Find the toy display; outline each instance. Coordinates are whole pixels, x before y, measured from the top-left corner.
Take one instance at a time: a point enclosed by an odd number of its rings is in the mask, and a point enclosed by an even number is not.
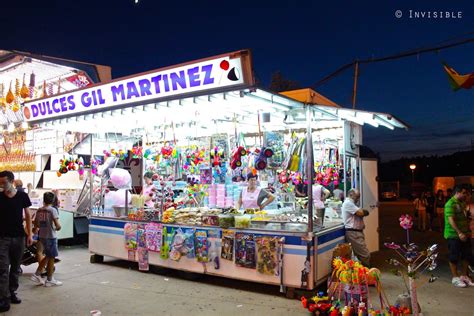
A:
[[[173,239],[171,246],[169,255],[170,259],[175,261],[179,261],[181,257],[186,256],[194,252],[194,229],[187,229],[183,231],[180,227],[176,232]]]
[[[139,270],[142,271],[149,271],[149,256],[148,249],[144,248],[138,248],[137,252],[138,254],[138,262]]]
[[[273,156],[273,150],[270,148],[267,147],[265,148],[266,147],[259,149],[255,152],[258,155],[256,156],[254,164],[256,169],[259,170],[264,170],[267,166],[267,159]]]
[[[161,248],[162,240],[162,228],[163,230],[162,224],[152,222],[145,225],[146,242],[147,248],[149,251],[156,252],[160,252]]]
[[[145,225],[139,224],[137,226],[137,248],[147,248],[147,243],[146,236]]]
[[[259,273],[271,275],[278,275],[279,272],[278,267],[279,262],[278,259],[278,238],[274,237],[260,236],[255,239],[256,244],[257,248],[257,270]]]
[[[135,223],[126,223],[124,227],[125,245],[125,247],[129,250],[136,250],[137,248],[137,233],[138,225]]]
[[[241,160],[242,156],[243,156],[247,155],[247,151],[243,146],[239,146],[233,150],[232,154],[232,158],[230,164],[231,169],[235,169],[242,166],[242,162]]]
[[[235,261],[236,265],[247,268],[256,269],[256,249],[255,242],[253,234],[239,233],[235,233]]]
[[[161,248],[160,255],[161,259],[168,259],[169,257],[170,250],[171,244],[172,243],[175,231],[173,228],[168,228],[164,227],[163,230],[162,237],[163,235],[163,244]]]
[[[234,243],[234,239],[235,235],[234,231],[228,230],[223,230],[222,235],[222,241],[221,258],[228,260],[233,260]]]
[[[196,257],[198,262],[209,262],[209,247],[207,235],[207,231],[205,230],[196,230],[195,235],[195,251]]]

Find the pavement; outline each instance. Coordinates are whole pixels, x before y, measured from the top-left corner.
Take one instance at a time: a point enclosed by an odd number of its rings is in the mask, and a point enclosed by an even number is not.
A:
[[[149,273],[138,272],[137,264],[107,258],[104,264],[89,264],[89,254],[86,245],[60,246],[61,262],[57,264],[56,278],[64,282],[64,286],[48,288],[34,285],[29,279],[37,264],[24,267],[24,273],[20,280],[19,296],[24,301],[19,305],[12,305],[11,310],[3,315],[91,315],[91,311],[98,310],[103,315],[263,315],[308,315],[297,299],[288,299],[280,293],[278,287],[203,275],[192,274],[154,267]],[[433,273],[438,279],[433,283],[426,283],[426,277],[417,280],[419,301],[424,315],[474,315],[474,287],[462,289],[454,288],[451,284],[451,278],[446,259],[447,248],[440,232],[416,232],[411,233],[411,239],[423,247],[436,243],[440,245],[439,266]],[[404,242],[407,236],[398,224],[398,217],[412,208],[409,201],[381,202],[380,209],[380,242]],[[381,251],[373,254],[373,265],[381,269],[383,286],[391,303],[395,301],[397,295],[406,292],[402,279],[390,272],[392,267],[386,262],[390,258],[395,258],[393,251],[381,247]]]

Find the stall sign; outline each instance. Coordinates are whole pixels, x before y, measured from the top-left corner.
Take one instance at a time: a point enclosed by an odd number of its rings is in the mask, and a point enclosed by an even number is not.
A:
[[[40,121],[67,116],[72,116],[89,112],[100,112],[127,105],[142,104],[159,101],[161,99],[222,88],[241,85],[245,83],[243,70],[249,69],[249,58],[236,57],[228,55],[221,57],[148,73],[134,77],[116,81],[105,84],[92,86],[84,89],[34,101],[24,103],[23,112],[26,121]]]
[[[89,86],[93,84],[92,80],[90,80],[86,74],[82,72],[79,73],[66,78],[67,81],[73,84],[79,88],[81,88]]]

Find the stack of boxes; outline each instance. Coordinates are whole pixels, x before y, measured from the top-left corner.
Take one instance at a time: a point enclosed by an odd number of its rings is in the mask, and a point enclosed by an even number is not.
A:
[[[207,199],[209,208],[229,208],[234,207],[236,202],[239,200],[241,189],[241,187],[235,184],[211,184],[208,188],[208,195]]]
[[[219,208],[225,208],[226,204],[226,193],[225,184],[217,184],[216,193],[216,206]]]
[[[216,188],[216,184],[210,184],[208,187],[208,207],[211,208],[215,208],[217,203],[217,197]]]

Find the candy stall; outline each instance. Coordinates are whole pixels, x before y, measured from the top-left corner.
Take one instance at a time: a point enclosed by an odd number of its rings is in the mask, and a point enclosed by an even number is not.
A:
[[[334,194],[335,190],[346,192],[351,188],[364,188],[364,173],[357,155],[362,140],[361,125],[367,124],[398,128],[405,127],[403,123],[388,114],[349,110],[332,105],[320,105],[303,101],[256,87],[253,76],[250,51],[243,50],[144,73],[52,97],[25,103],[23,109],[26,120],[43,128],[96,134],[85,147],[90,149],[90,160],[84,165],[91,188],[89,192],[90,210],[89,245],[92,262],[102,262],[104,256],[138,262],[140,270],[147,270],[151,265],[281,286],[282,291],[293,288],[312,289],[328,277],[333,249],[344,240],[344,231],[340,214],[341,194]]]
[[[11,170],[17,180],[21,181],[23,188],[29,195],[33,205],[30,209],[34,212],[43,205],[42,196],[44,192],[54,190],[60,199],[60,220],[63,228],[58,234],[58,239],[72,238],[79,227],[84,227],[84,220],[87,224],[87,218],[76,214],[77,208],[76,201],[84,183],[80,177],[81,170],[77,169],[64,176],[61,181],[57,181],[57,168],[61,159],[73,150],[76,143],[72,134],[51,129],[34,129],[26,122],[22,108],[23,103],[37,99],[64,93],[88,86],[95,82],[108,81],[111,76],[110,67],[96,65],[21,52],[0,50],[0,170]]]

